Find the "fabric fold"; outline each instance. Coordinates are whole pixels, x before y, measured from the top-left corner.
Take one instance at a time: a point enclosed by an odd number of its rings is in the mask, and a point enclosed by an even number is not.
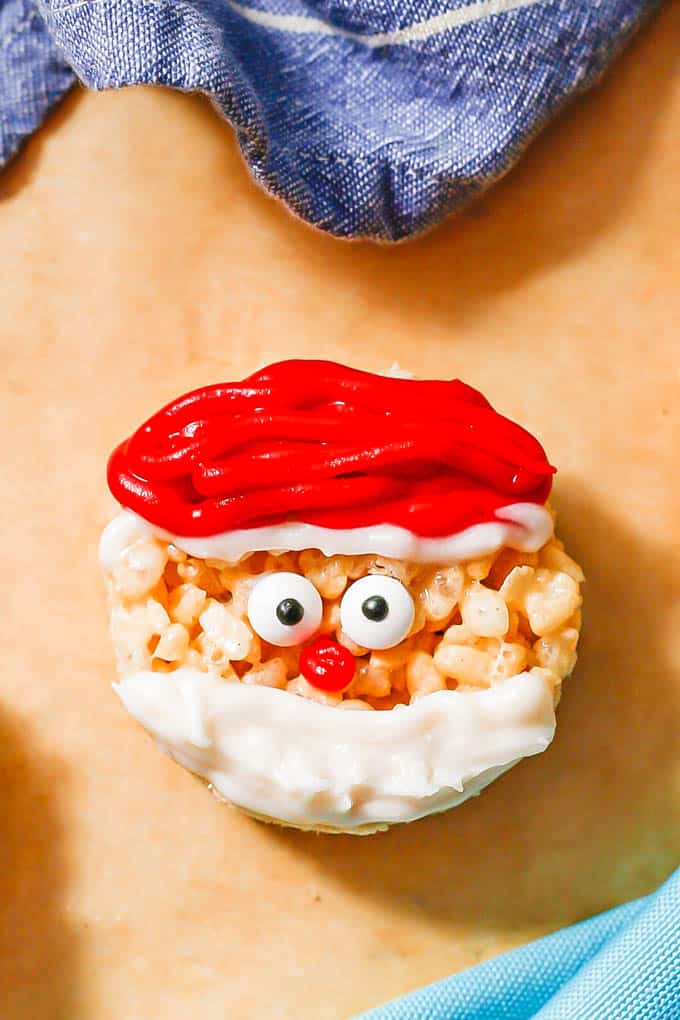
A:
[[[567,99],[593,82],[659,0],[422,0],[175,0],[47,0],[38,8],[29,0],[0,0],[6,22],[21,26],[21,42],[0,43],[0,107],[2,114],[0,161],[6,160],[73,79],[71,67],[88,87],[99,89],[138,84],[159,84],[206,93],[235,127],[243,154],[255,179],[304,220],[339,237],[398,240],[428,229],[505,173],[539,130]]]
[[[71,87],[76,79],[75,73],[48,30],[37,4],[31,0],[0,0],[0,167],[17,151],[22,142],[38,128],[49,111]]]
[[[564,929],[364,1013],[354,1020],[505,1020],[675,1020],[680,1014],[680,869],[654,893]]]

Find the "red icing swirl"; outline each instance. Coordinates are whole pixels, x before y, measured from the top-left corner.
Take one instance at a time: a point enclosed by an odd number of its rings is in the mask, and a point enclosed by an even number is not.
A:
[[[497,413],[480,393],[458,380],[436,381],[389,378],[323,361],[290,360],[270,365],[240,382],[219,384],[194,390],[162,408],[112,453],[108,467],[108,484],[118,501],[152,523],[180,536],[199,536],[296,520],[334,529],[383,524],[399,525],[422,537],[457,533],[476,523],[498,519],[497,510],[515,502],[544,503],[550,491],[553,471],[539,442],[519,426]]]

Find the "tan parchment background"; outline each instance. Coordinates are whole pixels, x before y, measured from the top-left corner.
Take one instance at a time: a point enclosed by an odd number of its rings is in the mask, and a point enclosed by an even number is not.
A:
[[[343,244],[304,228],[250,182],[228,132],[205,101],[155,89],[71,97],[0,180],[0,339],[2,358],[2,669],[0,673],[0,982],[3,1020],[241,1020],[334,1020],[653,888],[669,874],[679,855],[676,739],[680,715],[680,53],[680,9],[673,3],[627,52],[603,85],[553,125],[510,177],[471,210],[417,242],[392,249]],[[94,545],[109,508],[103,473],[108,450],[146,415],[182,389],[248,372],[264,361],[289,355],[329,356],[378,370],[394,359],[423,376],[461,375],[540,436],[560,468],[556,494],[563,534],[589,574],[582,660],[563,697],[558,738],[545,756],[521,764],[474,802],[446,815],[365,840],[276,831],[219,806],[200,785],[159,753],[122,711],[110,689],[112,666]]]

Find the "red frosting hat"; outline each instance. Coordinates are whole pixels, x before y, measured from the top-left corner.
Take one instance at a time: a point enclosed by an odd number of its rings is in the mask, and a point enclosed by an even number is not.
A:
[[[114,451],[108,465],[108,484],[119,502],[155,525],[175,535],[200,537],[294,521],[331,529],[349,529],[386,524],[398,526],[423,539],[456,534],[476,524],[503,520],[503,509],[516,503],[543,505],[549,494],[554,470],[537,440],[522,428],[496,412],[480,393],[458,380],[434,381],[384,377],[326,361],[289,360],[270,365],[240,382],[218,384],[193,391],[165,406]]]

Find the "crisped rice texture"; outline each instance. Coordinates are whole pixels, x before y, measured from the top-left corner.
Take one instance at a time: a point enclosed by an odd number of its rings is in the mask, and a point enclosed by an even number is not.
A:
[[[442,689],[483,689],[528,669],[541,669],[552,684],[558,702],[562,680],[573,671],[581,621],[581,570],[554,537],[536,554],[522,554],[507,548],[487,557],[456,564],[426,565],[372,555],[328,557],[316,550],[279,553],[253,553],[236,565],[190,557],[173,545],[145,536],[126,548],[107,579],[111,606],[111,630],[120,674],[149,669],[167,673],[183,666],[217,674],[226,682],[266,685],[347,710],[389,709]],[[306,575],[322,596],[324,608],[321,630],[349,648],[356,657],[356,671],[350,686],[340,694],[325,693],[311,686],[299,673],[299,648],[279,648],[265,642],[253,631],[247,616],[248,595],[263,571],[289,570]],[[386,574],[397,578],[409,589],[415,604],[415,621],[408,637],[391,650],[375,651],[357,646],[340,629],[339,601],[348,585],[365,574]]]

